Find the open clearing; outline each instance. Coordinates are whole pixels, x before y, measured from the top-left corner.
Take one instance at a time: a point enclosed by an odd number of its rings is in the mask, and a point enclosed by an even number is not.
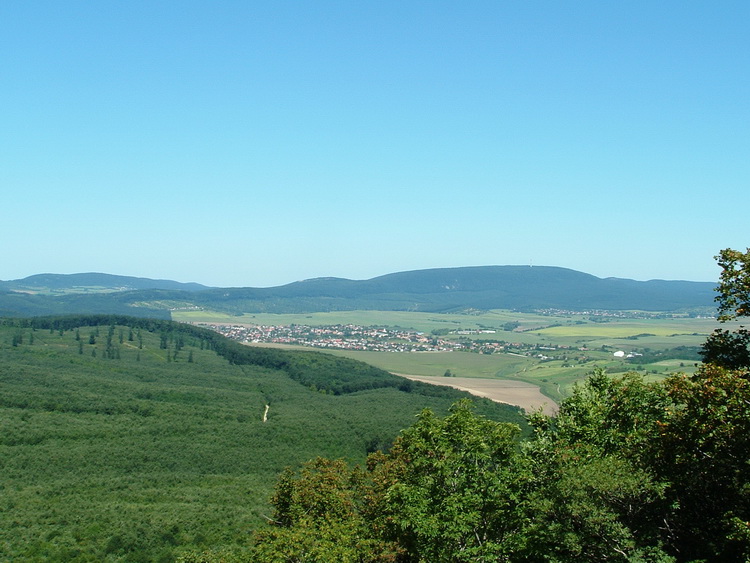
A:
[[[398,373],[397,375],[412,380],[419,381],[431,384],[448,386],[468,392],[477,396],[484,397],[494,401],[519,406],[528,412],[542,408],[544,414],[553,415],[557,412],[558,405],[553,401],[541,393],[539,387],[529,383],[518,381],[477,378],[420,376]]]

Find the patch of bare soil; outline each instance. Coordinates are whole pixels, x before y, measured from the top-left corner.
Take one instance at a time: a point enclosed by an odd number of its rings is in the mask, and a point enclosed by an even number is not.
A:
[[[487,398],[494,401],[519,406],[528,412],[542,408],[544,414],[555,415],[559,407],[554,401],[541,393],[539,387],[526,382],[506,380],[477,378],[457,377],[423,376],[397,373],[396,375],[413,380],[438,385],[448,386],[465,391],[477,396]]]

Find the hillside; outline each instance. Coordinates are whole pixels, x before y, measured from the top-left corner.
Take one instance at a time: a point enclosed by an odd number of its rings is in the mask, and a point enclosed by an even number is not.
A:
[[[200,308],[236,314],[269,312],[274,313],[293,313],[350,310],[406,310],[432,312],[448,312],[472,309],[488,310],[493,309],[530,310],[550,308],[581,311],[591,309],[665,311],[713,309],[714,283],[704,282],[652,280],[642,281],[614,278],[600,278],[570,269],[540,266],[484,266],[422,270],[389,274],[367,280],[352,280],[337,278],[317,278],[269,288],[208,288],[192,285],[175,289],[175,283],[127,277],[128,284],[116,284],[118,280],[88,280],[99,283],[107,282],[108,292],[83,293],[82,278],[47,275],[42,279],[5,282],[0,287],[0,314],[15,316],[72,313],[112,313],[167,318],[170,310]],[[46,283],[46,292],[28,293],[33,283]]]
[[[208,290],[207,286],[195,283],[183,283],[170,280],[160,280],[128,276],[114,275],[102,273],[52,274],[46,273],[29,276],[22,279],[7,281],[0,281],[0,290],[11,291],[53,293],[57,292],[72,293],[106,292],[149,289],[159,289],[193,291]]]
[[[208,330],[166,321],[109,316],[11,319],[0,320],[0,471],[3,475],[0,517],[0,560],[47,561],[99,561],[108,560],[171,561],[184,550],[247,544],[249,532],[263,522],[271,489],[280,471],[320,455],[362,463],[367,452],[387,445],[425,406],[441,413],[466,393],[409,382],[366,364],[319,353],[259,349],[238,344]],[[493,418],[525,424],[517,409],[478,399],[477,410]]]

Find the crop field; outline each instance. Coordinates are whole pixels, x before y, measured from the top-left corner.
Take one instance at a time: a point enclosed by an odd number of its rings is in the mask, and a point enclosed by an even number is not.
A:
[[[291,314],[247,314],[239,316],[207,311],[174,311],[172,315],[174,320],[182,322],[229,322],[274,325],[304,324],[315,325],[353,324],[371,326],[385,326],[411,328],[426,332],[443,329],[460,329],[500,328],[506,323],[521,319],[530,326],[542,327],[552,323],[551,317],[533,314],[520,314],[508,311],[491,311],[473,314],[450,314],[397,311],[345,311]]]
[[[408,379],[425,382],[435,385],[447,386],[472,393],[474,395],[488,398],[494,401],[520,406],[528,412],[536,411],[541,409],[543,413],[552,416],[558,411],[558,404],[542,394],[538,386],[520,381],[480,378],[456,377],[434,377],[411,375],[405,375]]]

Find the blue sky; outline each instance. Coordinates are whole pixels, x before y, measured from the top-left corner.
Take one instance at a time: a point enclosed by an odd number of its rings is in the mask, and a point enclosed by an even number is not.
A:
[[[528,263],[568,267],[606,278],[717,280],[714,257],[720,249],[750,247],[750,51],[748,2],[499,2],[309,1],[51,2],[11,0],[0,3],[0,169],[0,280],[40,273],[103,272],[229,286],[271,286],[323,275],[364,279],[391,272],[436,267]]]

